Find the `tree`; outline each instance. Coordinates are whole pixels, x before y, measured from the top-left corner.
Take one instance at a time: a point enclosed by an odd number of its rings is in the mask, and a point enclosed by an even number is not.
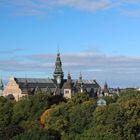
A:
[[[12,140],[60,140],[60,136],[58,134],[51,132],[41,129],[33,129],[31,130],[16,136],[11,139]]]
[[[11,117],[13,112],[12,108],[13,104],[8,101],[8,100],[3,97],[0,97],[0,131],[1,131],[11,123]]]

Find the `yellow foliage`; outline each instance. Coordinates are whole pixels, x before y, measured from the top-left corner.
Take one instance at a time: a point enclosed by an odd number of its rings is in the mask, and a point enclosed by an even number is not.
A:
[[[50,114],[53,110],[51,107],[50,109],[48,109],[41,115],[40,119],[40,123],[43,125],[45,125],[45,122],[48,116],[49,118]]]

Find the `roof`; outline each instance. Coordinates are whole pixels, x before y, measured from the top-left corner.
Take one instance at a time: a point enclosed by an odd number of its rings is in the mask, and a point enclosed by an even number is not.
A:
[[[47,79],[43,78],[45,79],[41,78],[14,78],[17,83],[22,91],[28,92],[27,91],[27,89],[30,89],[30,91],[33,90],[31,91],[39,89],[40,90],[44,91],[48,91],[48,87],[50,91],[53,92],[55,90],[56,86],[54,82],[50,79]]]
[[[87,89],[88,90],[92,88],[95,89],[95,88],[99,88],[101,86],[95,81],[97,80],[82,80],[83,87]],[[77,83],[78,80],[73,80],[74,83]]]
[[[47,78],[48,79],[38,78],[15,78],[16,82],[21,83],[26,83],[24,82],[33,83],[53,83],[53,81],[51,79]]]
[[[97,101],[97,105],[101,106],[104,105],[102,106],[106,105],[106,100],[105,100],[101,98],[100,97]]]
[[[69,81],[68,81],[64,83],[63,88],[64,89],[71,89],[72,87],[72,83]]]
[[[33,93],[37,91],[48,92],[54,93],[57,87],[57,84],[55,80],[54,79],[44,78],[14,78],[14,79],[19,86],[22,91],[23,94],[28,94],[28,92],[29,92]],[[91,92],[92,90],[96,91],[100,86],[99,85],[95,80],[82,80],[82,83],[83,87],[87,92]],[[71,82],[66,80],[65,78],[63,81],[63,86],[62,84],[63,89],[70,89],[75,87],[75,89],[77,85],[78,87],[76,88],[80,87],[77,84],[78,80],[71,80]]]

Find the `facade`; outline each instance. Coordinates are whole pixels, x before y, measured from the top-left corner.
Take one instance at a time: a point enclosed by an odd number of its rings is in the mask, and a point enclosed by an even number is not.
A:
[[[97,96],[98,89],[100,88],[99,84],[95,81],[97,80],[86,80],[82,79],[82,75],[80,72],[80,75],[78,79],[72,79],[70,73],[68,73],[67,79],[64,79],[64,73],[62,69],[62,64],[60,54],[58,51],[55,64],[55,68],[53,76],[54,77],[53,79],[45,78],[44,79],[38,78],[18,78],[12,77],[10,78],[8,83],[5,87],[3,92],[3,96],[9,99],[18,101],[21,97],[32,95],[41,92],[48,94],[55,95],[62,95],[66,98],[71,98],[77,93],[87,92],[91,97]]]
[[[21,89],[19,86],[21,85],[18,85],[14,77],[12,76],[9,80],[8,84],[6,85],[3,92],[3,96],[7,98],[7,99],[14,100],[18,101],[20,98],[26,95]]]
[[[73,83],[69,72],[68,74],[67,81],[65,82],[63,86],[63,92],[64,90],[63,95],[65,98],[72,98],[72,96],[74,96],[75,91]]]

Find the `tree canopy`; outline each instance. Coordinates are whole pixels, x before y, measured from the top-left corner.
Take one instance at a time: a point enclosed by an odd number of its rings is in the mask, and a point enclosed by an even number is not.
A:
[[[41,93],[36,94],[36,95],[23,98],[17,102],[11,102],[4,98],[0,96],[0,139],[7,140],[36,140],[34,139],[41,140],[75,140],[123,140],[140,140],[140,92],[129,91],[125,93],[121,93],[119,97],[116,94],[112,97],[103,97],[107,102],[107,106],[97,106],[97,99],[91,98],[85,93],[81,93],[77,94],[71,99],[67,100],[60,96],[53,96]]]

